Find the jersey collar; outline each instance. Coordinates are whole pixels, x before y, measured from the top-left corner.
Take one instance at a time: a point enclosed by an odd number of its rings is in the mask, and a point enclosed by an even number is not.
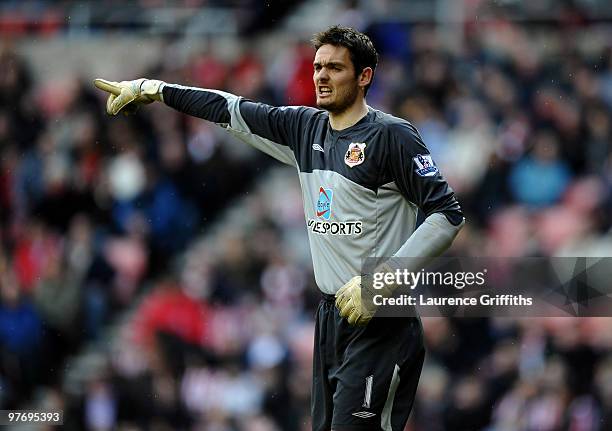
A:
[[[368,106],[368,113],[364,116],[355,124],[347,128],[340,130],[336,130],[332,128],[328,117],[328,125],[327,127],[329,132],[333,135],[341,135],[352,131],[357,128],[358,128],[364,124],[371,122],[375,116],[375,112],[372,108]]]

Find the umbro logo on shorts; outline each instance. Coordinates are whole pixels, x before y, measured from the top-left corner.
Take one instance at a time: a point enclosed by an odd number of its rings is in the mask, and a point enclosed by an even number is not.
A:
[[[366,419],[377,415],[374,413],[363,411],[360,412],[352,413],[352,415],[358,417]]]

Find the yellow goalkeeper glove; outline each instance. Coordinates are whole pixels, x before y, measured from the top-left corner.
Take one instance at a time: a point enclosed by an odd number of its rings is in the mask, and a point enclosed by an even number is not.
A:
[[[116,82],[102,79],[95,79],[94,84],[97,88],[110,93],[106,106],[107,113],[114,116],[123,111],[124,114],[131,114],[137,111],[140,105],[147,104],[157,101],[162,101],[162,93],[161,95],[163,81],[145,79],[142,78],[137,80]]]
[[[340,310],[340,316],[347,319],[349,324],[354,325],[366,325],[371,319],[375,312],[374,304],[362,297],[362,276],[356,276],[339,289],[336,295],[335,305]]]
[[[364,279],[360,276],[356,276],[339,289],[336,295],[335,305],[339,309],[341,317],[346,318],[349,324],[354,325],[366,325],[373,317],[376,311],[377,307],[374,303],[373,299],[375,295],[381,295],[387,297],[391,296],[395,287],[394,285],[387,285],[382,289],[374,291],[370,283],[364,283]],[[374,272],[392,272],[391,267],[385,264],[378,267]]]

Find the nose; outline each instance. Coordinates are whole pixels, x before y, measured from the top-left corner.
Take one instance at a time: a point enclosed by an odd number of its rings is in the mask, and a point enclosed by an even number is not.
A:
[[[325,68],[321,68],[320,70],[316,71],[315,72],[315,79],[318,81],[326,81],[329,77],[329,76]]]

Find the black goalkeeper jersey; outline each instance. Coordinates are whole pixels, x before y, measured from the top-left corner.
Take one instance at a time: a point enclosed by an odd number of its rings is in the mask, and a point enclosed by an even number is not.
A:
[[[163,89],[163,103],[182,112],[217,123],[243,141],[285,163],[296,167],[300,182],[316,282],[324,293],[333,294],[353,276],[360,274],[363,261],[369,257],[392,256],[406,241],[416,228],[418,208],[427,216],[436,212],[443,213],[452,224],[459,225],[463,219],[462,212],[452,190],[442,176],[415,127],[407,121],[370,108],[368,114],[352,127],[338,131],[331,129],[327,111],[306,107],[275,107],[250,101],[225,92],[166,84]]]

